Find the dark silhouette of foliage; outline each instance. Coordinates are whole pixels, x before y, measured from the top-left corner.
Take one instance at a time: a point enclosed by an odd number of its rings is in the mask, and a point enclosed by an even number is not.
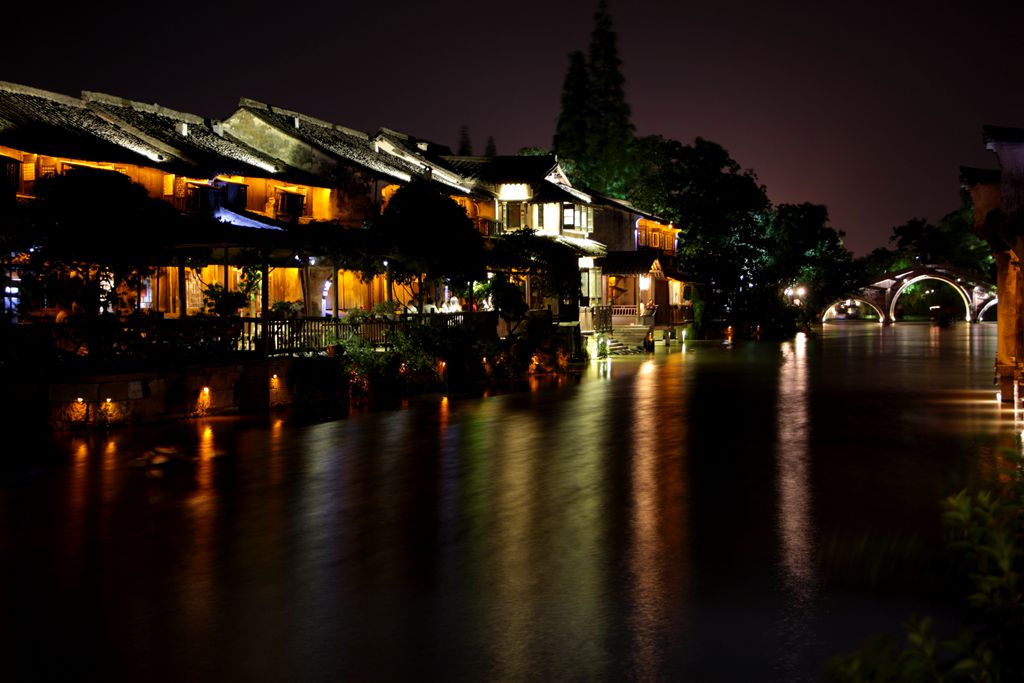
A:
[[[1024,462],[1018,448],[1003,452],[991,482],[975,492],[962,491],[943,500],[943,520],[949,535],[948,548],[959,559],[969,592],[966,598],[968,611],[955,637],[941,642],[933,632],[930,618],[913,618],[906,624],[906,644],[897,644],[885,637],[875,637],[857,652],[831,661],[827,672],[829,680],[846,683],[874,681],[984,681],[993,683],[1024,680],[1024,583],[1021,578],[1024,573]]]
[[[570,54],[570,63],[563,85],[561,108],[553,141],[553,149],[574,182],[601,194],[625,199],[630,185],[631,155],[635,129],[631,121],[631,111],[625,96],[625,80],[621,72],[621,60],[618,54],[617,38],[606,2],[602,0],[594,16],[595,24],[587,57],[579,50]]]
[[[460,128],[459,135],[459,141],[457,153],[460,156],[472,156],[473,153],[472,148],[468,125],[463,124]]]
[[[761,279],[764,266],[770,205],[764,188],[751,171],[744,171],[725,149],[716,143],[698,137],[691,146],[658,136],[651,136],[638,141],[637,172],[630,194],[635,205],[675,222],[682,230],[678,253],[678,268],[689,275],[703,288],[706,302],[705,318],[709,320],[747,320],[756,314],[759,293],[755,288],[765,284]]]
[[[48,299],[78,300],[87,312],[98,311],[101,292],[100,281],[106,281],[112,293],[122,286],[134,291],[155,266],[167,262],[174,250],[173,241],[189,223],[169,204],[149,196],[144,188],[120,173],[89,168],[78,168],[65,174],[39,178],[35,185],[36,200],[16,208],[4,231],[3,243],[5,255],[15,254],[22,274],[25,303],[45,295]]]
[[[842,242],[842,233],[829,226],[828,209],[821,204],[781,204],[769,213],[767,240],[771,248],[765,252],[766,261],[760,277],[769,290],[774,285],[773,297],[788,287],[803,287],[807,293],[797,303],[791,302],[796,308],[797,320],[806,324],[817,322],[826,307],[855,290],[859,283],[859,276],[852,255]]]
[[[594,17],[595,23],[588,54],[588,66],[590,81],[590,94],[594,116],[590,121],[586,131],[593,166],[587,184],[600,193],[625,199],[627,189],[630,152],[635,130],[631,120],[631,111],[625,96],[625,80],[621,72],[621,60],[618,54],[617,37],[605,0],[601,0]]]
[[[569,55],[570,64],[564,80],[561,101],[561,107],[552,144],[554,152],[562,163],[572,162],[574,172],[572,177],[585,181],[590,171],[588,141],[588,131],[590,123],[594,116],[590,95],[590,79],[584,54],[580,51],[575,51]]]
[[[448,280],[456,287],[464,287],[471,281],[485,279],[483,239],[461,207],[426,182],[418,181],[397,190],[383,214],[366,229],[342,231],[334,239],[334,252],[339,265],[359,272],[366,281],[377,275],[386,275],[397,283],[418,283],[422,292],[423,283]]]
[[[484,156],[489,157],[494,157],[498,155],[497,150],[495,142],[493,136],[488,136],[485,148]]]
[[[528,228],[507,233],[495,239],[489,260],[491,268],[498,272],[508,273],[529,274],[534,287],[564,302],[578,304],[580,281],[577,255],[571,248],[547,237],[539,236]]]

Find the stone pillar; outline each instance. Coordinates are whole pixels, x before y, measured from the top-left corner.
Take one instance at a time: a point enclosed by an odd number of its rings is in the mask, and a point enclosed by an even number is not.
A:
[[[997,305],[998,317],[997,327],[998,333],[997,349],[995,362],[998,385],[1002,401],[1013,401],[1014,393],[1014,378],[1017,360],[1020,356],[1020,329],[1021,325],[1020,298],[1023,290],[1019,259],[1011,250],[996,252],[997,282],[999,297]]]

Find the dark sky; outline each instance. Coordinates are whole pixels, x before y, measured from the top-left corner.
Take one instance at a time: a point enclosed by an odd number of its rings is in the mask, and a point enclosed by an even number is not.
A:
[[[847,245],[859,255],[886,243],[892,227],[916,216],[935,220],[959,205],[958,166],[996,166],[980,139],[982,124],[1024,126],[1024,2],[688,2],[610,0],[633,118],[639,134],[657,133],[688,142],[699,135],[722,144],[743,167],[753,169],[775,203],[809,201],[828,205],[834,227],[847,232]],[[514,153],[524,146],[550,146],[569,51],[587,48],[597,0],[355,2],[319,0],[304,2],[132,3],[118,1],[99,3],[17,3],[8,15],[0,79],[69,94],[91,89],[216,118],[226,118],[243,95],[372,133],[383,125],[456,147],[459,127],[466,123],[478,154],[492,134],[500,153]]]

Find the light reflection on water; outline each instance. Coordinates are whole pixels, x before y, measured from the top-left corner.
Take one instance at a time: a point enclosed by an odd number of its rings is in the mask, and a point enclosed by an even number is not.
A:
[[[783,668],[791,681],[800,678],[799,662],[811,636],[811,618],[817,591],[817,572],[814,554],[813,500],[811,491],[809,434],[810,428],[809,380],[806,335],[800,332],[794,340],[785,342],[780,347],[782,358],[778,373],[777,439],[776,446],[777,467],[778,531],[785,587],[789,597],[783,617],[782,634],[787,644],[783,651]]]
[[[990,382],[995,328],[958,326],[948,330],[908,325],[889,328],[834,325],[823,336],[728,348],[696,345],[648,356],[595,361],[579,379],[537,380],[534,391],[475,399],[417,398],[398,411],[365,413],[327,424],[217,418],[62,439],[58,445],[63,464],[31,477],[12,477],[0,492],[0,574],[4,587],[0,656],[37,678],[96,672],[108,680],[322,680],[326,678],[583,679],[814,680],[828,655],[847,651],[876,630],[897,628],[913,609],[944,608],[940,590],[923,589],[915,579],[938,546],[937,499],[991,471],[1021,430],[1020,413],[996,404]],[[158,446],[182,455],[181,461],[153,469],[139,460]],[[38,657],[44,645],[67,656]]]

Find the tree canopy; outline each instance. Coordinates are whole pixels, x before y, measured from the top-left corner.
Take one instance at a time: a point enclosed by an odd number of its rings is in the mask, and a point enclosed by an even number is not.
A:
[[[570,54],[568,71],[564,80],[560,112],[553,141],[553,148],[574,182],[599,193],[618,198],[626,198],[629,184],[631,153],[635,129],[631,121],[631,111],[625,96],[625,86],[613,23],[605,1],[601,0],[594,16],[595,23],[587,56],[578,50]]]
[[[424,181],[416,181],[395,191],[383,213],[365,230],[349,231],[337,256],[340,265],[358,271],[367,279],[383,273],[400,283],[451,281],[458,287],[485,277],[483,239],[461,206]]]
[[[964,197],[961,207],[947,214],[934,224],[922,218],[913,218],[905,223],[893,227],[889,241],[890,248],[879,247],[857,261],[866,279],[876,279],[886,274],[918,264],[943,264],[957,267],[995,281],[994,264],[991,248],[973,229],[973,209],[968,198]]]
[[[677,257],[679,269],[704,286],[707,300],[707,314],[712,318],[725,318],[752,307],[751,292],[757,286],[767,238],[767,212],[770,205],[764,189],[751,171],[744,171],[721,145],[699,138],[690,146],[656,135],[637,140],[636,173],[629,194],[637,206],[677,223],[682,230]]]
[[[82,167],[63,174],[38,178],[35,187],[36,201],[16,206],[6,221],[1,240],[4,258],[16,261],[21,271],[24,295],[80,301],[90,311],[100,300],[102,280],[113,291],[123,284],[134,289],[150,268],[170,259],[174,246],[172,241],[180,236],[189,223],[171,205],[147,195],[146,189],[121,173]],[[101,200],[109,211],[85,210]]]
[[[459,133],[459,141],[457,153],[460,156],[472,156],[473,150],[468,125],[463,124],[460,128]]]
[[[802,288],[804,295],[790,297],[785,302],[793,307],[793,312],[801,322],[812,323],[832,303],[850,294],[859,283],[859,274],[851,254],[844,245],[841,233],[830,226],[827,208],[822,205],[804,203],[800,204],[780,204],[769,213],[767,238],[771,248],[767,250],[762,279],[776,288],[776,292],[787,289],[796,290]]]

